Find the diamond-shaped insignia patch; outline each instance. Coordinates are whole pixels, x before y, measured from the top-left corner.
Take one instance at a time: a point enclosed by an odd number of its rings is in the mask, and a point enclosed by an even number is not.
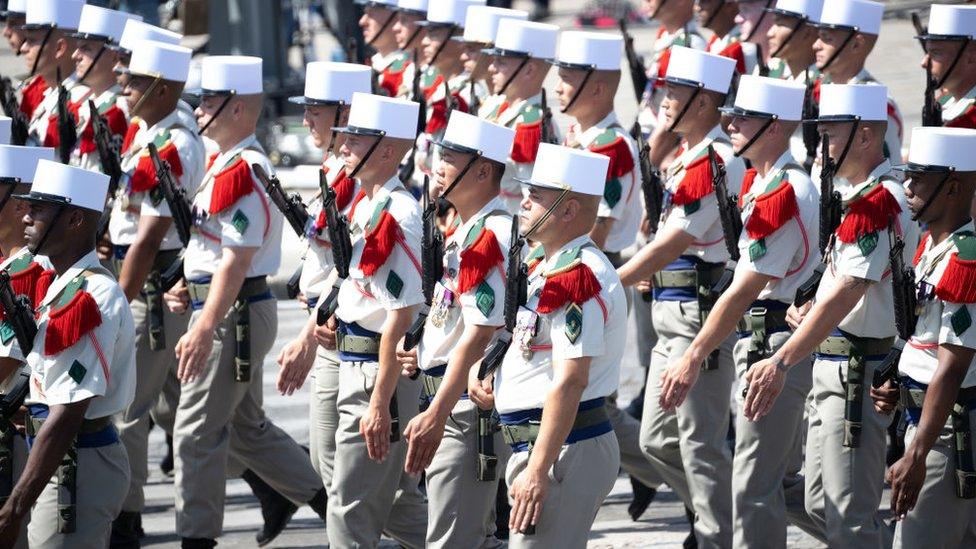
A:
[[[77,383],[81,383],[87,373],[87,369],[76,359],[72,364],[68,371],[68,375]]]
[[[874,251],[878,243],[878,232],[871,232],[858,237],[857,244],[863,256],[868,256]]]
[[[956,335],[958,336],[965,332],[972,324],[972,319],[967,306],[962,304],[958,310],[951,315],[950,320],[952,328]]]
[[[247,229],[249,225],[249,218],[239,209],[235,211],[235,212],[232,218],[231,223],[238,232],[243,235]]]
[[[700,209],[701,203],[700,199],[695,201],[687,204],[683,205],[684,215],[690,215],[696,212]]]
[[[767,251],[764,239],[759,239],[750,244],[748,251],[749,251],[750,260],[754,262],[766,255]]]
[[[15,333],[12,327],[7,321],[0,323],[0,343],[5,345],[9,343],[14,337]]]
[[[618,178],[613,178],[605,182],[604,198],[611,208],[615,207],[622,195],[622,185]]]
[[[476,289],[476,303],[479,310],[485,317],[489,317],[495,306],[495,298],[494,291],[488,283],[483,281]]]
[[[403,281],[395,271],[391,270],[386,282],[386,290],[395,298],[399,298],[404,285]]]
[[[583,311],[579,305],[575,303],[571,303],[566,307],[565,332],[567,339],[574,345],[580,336],[582,331]]]

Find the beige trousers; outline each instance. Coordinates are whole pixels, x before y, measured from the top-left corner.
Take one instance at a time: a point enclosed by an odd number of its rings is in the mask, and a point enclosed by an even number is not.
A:
[[[339,364],[337,352],[333,350],[327,350],[319,345],[312,375],[309,402],[309,447],[312,464],[321,477],[325,487],[329,487],[333,475],[336,433],[339,419],[337,405],[339,381]]]
[[[177,533],[180,537],[217,538],[222,528],[228,455],[232,453],[242,466],[252,470],[278,492],[297,504],[307,503],[322,487],[322,482],[306,454],[294,440],[266,417],[262,408],[262,364],[274,341],[277,329],[277,301],[271,299],[250,304],[251,379],[249,383],[237,382],[234,377],[235,333],[237,313],[232,309],[216,329],[213,349],[201,377],[183,385],[174,425],[174,437]],[[199,317],[200,310],[191,315],[190,328]]]

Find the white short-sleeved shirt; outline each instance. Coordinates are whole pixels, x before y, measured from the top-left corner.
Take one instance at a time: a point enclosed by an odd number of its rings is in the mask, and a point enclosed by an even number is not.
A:
[[[664,26],[659,27],[652,48],[652,56],[647,68],[648,83],[640,100],[638,119],[644,133],[649,134],[663,122],[659,108],[665,95],[665,86],[658,79],[666,75],[666,65],[669,61],[671,46],[681,46],[699,50],[705,50],[707,43],[699,32],[697,22],[691,20],[675,33],[668,32]]]
[[[954,254],[959,253],[962,259],[973,259],[976,246],[976,226],[970,220],[945,240],[935,245],[929,237],[922,242],[922,251],[915,267],[916,287],[920,296],[918,306],[920,311],[914,334],[906,345],[899,363],[899,372],[923,384],[929,384],[938,368],[937,353],[940,345],[949,344],[976,349],[976,327],[973,320],[976,316],[976,304],[951,302],[938,297],[936,288],[943,285],[942,278]],[[970,366],[961,386],[965,388],[976,385],[976,359]]]
[[[28,138],[26,144],[30,146],[44,146],[49,124],[53,121],[51,117],[57,114],[58,88],[56,85],[45,90],[44,98],[35,110],[31,119],[28,124]],[[69,103],[79,103],[91,96],[92,90],[85,85],[77,83],[75,76],[71,75],[62,82],[67,91]],[[78,125],[79,134],[84,126]]]
[[[807,174],[795,164],[788,149],[779,158],[765,176],[757,176],[748,191],[742,198],[743,209],[742,216],[744,229],[739,240],[740,259],[737,264],[736,274],[746,270],[774,277],[759,294],[758,300],[773,300],[789,303],[793,302],[797,288],[809,279],[820,260],[817,246],[819,215],[819,192]],[[798,213],[763,238],[752,238],[748,230],[750,218],[755,210],[757,197],[764,196],[781,188],[784,181],[792,187]]]
[[[859,337],[882,338],[895,336],[894,309],[890,272],[891,235],[886,229],[875,232],[876,244],[871,244],[874,239],[870,234],[863,238],[864,247],[857,242],[844,243],[835,237],[828,256],[829,262],[817,291],[817,299],[821,299],[835,288],[842,276],[848,276],[872,282],[864,296],[838,326],[841,330]],[[904,265],[910,265],[919,239],[919,225],[912,220],[902,184],[896,180],[897,172],[892,171],[890,162],[886,160],[872,171],[867,180],[854,185],[843,179],[835,179],[834,184],[845,204],[881,185],[897,202],[902,211],[895,216],[894,229],[906,244],[902,252]]]
[[[74,403],[91,398],[85,417],[91,419],[106,417],[124,411],[134,398],[136,376],[135,353],[135,327],[127,299],[115,279],[101,267],[96,253],[92,251],[81,259],[54,281],[42,303],[34,347],[27,358],[32,377],[28,403],[54,405]],[[77,342],[55,354],[48,356],[45,347],[45,340],[50,321],[51,310],[59,308],[59,296],[79,276],[85,276],[86,282],[81,291],[89,293],[97,305],[101,318],[101,324],[82,336]]]
[[[78,117],[77,126],[80,138],[72,154],[71,164],[92,171],[103,171],[97,148],[90,150],[92,144],[85,146],[84,141],[87,137],[94,141],[94,127],[90,128],[91,134],[86,136],[89,131],[88,127],[92,123],[91,111],[87,98],[78,106]],[[122,89],[116,84],[96,97],[89,96],[94,102],[100,113],[105,119],[110,131],[121,138],[128,123],[129,116],[127,103],[121,95]]]
[[[532,97],[509,104],[504,96],[493,96],[494,100],[490,103],[484,104],[478,114],[488,121],[516,130],[516,144],[512,147],[518,146],[519,126],[524,125],[530,125],[541,121],[543,115],[541,105],[541,92]],[[538,151],[533,151],[533,160],[528,162],[515,161],[510,155],[507,161],[501,183],[500,195],[505,201],[508,211],[514,215],[518,213],[523,196],[523,190],[519,179],[526,180],[530,178],[534,163],[534,153]]]
[[[428,315],[418,353],[420,367],[424,370],[447,363],[451,353],[460,341],[466,326],[470,325],[499,327],[504,325],[505,272],[507,252],[510,246],[512,217],[506,213],[505,203],[499,196],[486,203],[474,216],[462,223],[445,242],[444,261],[444,274],[435,287],[431,309]],[[489,270],[481,283],[458,295],[458,284],[461,266],[461,254],[475,243],[483,231],[489,231],[503,257],[502,261]]]
[[[574,123],[575,133],[575,142],[567,143],[572,146],[611,156],[611,168],[599,206],[597,215],[601,218],[610,218],[614,220],[603,249],[607,252],[619,252],[635,243],[643,212],[640,188],[641,183],[638,156],[635,143],[626,130],[618,123],[615,113],[611,112],[607,117],[580,134],[578,123]],[[614,177],[614,163],[630,162],[633,169]],[[629,153],[630,159],[624,158]]]
[[[109,233],[113,243],[117,245],[132,245],[136,240],[141,216],[160,217],[172,217],[170,209],[158,185],[147,191],[134,192],[131,185],[134,172],[155,173],[147,146],[154,141],[162,159],[166,161],[167,147],[171,144],[177,152],[182,173],[175,181],[186,191],[187,201],[191,199],[204,176],[206,157],[203,142],[194,130],[195,126],[186,126],[179,111],[175,110],[150,128],[143,120],[134,119],[132,123],[137,124],[139,128],[129,147],[123,153],[120,160],[123,174],[113,205],[109,226]],[[176,228],[172,225],[160,245],[160,250],[175,250],[183,248]]]
[[[192,199],[194,226],[184,259],[185,275],[188,280],[198,280],[212,275],[220,264],[224,247],[258,248],[245,277],[267,276],[275,274],[280,266],[282,227],[283,219],[281,213],[271,205],[263,186],[254,175],[250,166],[255,163],[261,165],[269,175],[273,174],[273,167],[255,136],[251,135],[233,147],[215,157]],[[241,160],[245,163],[252,190],[218,212],[210,214],[210,204],[216,181],[220,175],[236,169],[244,169],[238,164]]]
[[[319,229],[319,223],[323,208],[323,197],[319,194],[309,205],[309,224],[306,228],[307,248],[304,256],[302,272],[299,283],[300,290],[306,297],[317,297],[323,293],[330,282],[334,267],[331,245],[326,228]],[[358,181],[345,177],[345,169],[343,161],[335,155],[329,157],[323,165],[329,186],[333,186],[338,178],[342,177],[344,183],[352,186],[352,198],[347,204],[337,204],[340,214],[347,215],[355,202],[355,198],[360,191]]]
[[[729,255],[724,240],[724,234],[719,214],[717,194],[714,190],[695,201],[680,205],[674,204],[674,198],[691,171],[695,175],[708,168],[708,146],[712,146],[726,168],[726,184],[730,195],[738,195],[745,170],[744,160],[734,155],[730,141],[719,125],[709,132],[704,140],[690,147],[686,144],[681,153],[670,166],[666,174],[665,186],[667,206],[659,223],[659,228],[682,230],[696,239],[683,255],[693,255],[706,262],[717,263],[728,261]]]
[[[27,248],[23,247],[15,254],[0,261],[0,271],[9,272],[15,263],[30,262],[28,269],[37,269],[32,265],[36,263],[44,271],[54,268],[46,256],[32,256]],[[25,359],[13,331],[4,322],[0,324],[0,358],[10,358],[23,362]],[[36,309],[35,296],[27,296],[32,300],[32,304]],[[0,389],[5,390],[9,388],[0,383]],[[25,272],[21,268],[16,272]]]
[[[567,359],[591,357],[588,384],[581,395],[581,402],[608,396],[618,389],[620,362],[626,344],[627,308],[625,293],[614,268],[586,234],[572,240],[530,273],[527,305],[520,309],[512,344],[495,375],[494,391],[499,414],[541,408],[553,386],[556,374],[554,364]],[[569,303],[548,314],[536,314],[540,293],[546,282],[545,274],[561,263],[559,258],[565,253],[578,254],[580,261],[593,272],[602,287],[598,294],[580,305],[581,319],[568,319]],[[567,333],[578,331],[574,341]],[[576,330],[567,327],[567,319]]]
[[[962,97],[956,98],[947,93],[941,97],[939,101],[942,105],[942,116],[944,124],[948,126],[973,128],[976,121],[976,116],[973,114],[976,109],[976,85]]]
[[[376,332],[381,332],[388,310],[398,310],[423,303],[421,282],[422,270],[420,259],[422,224],[420,205],[394,176],[375,192],[373,198],[365,197],[357,204],[350,226],[351,237],[353,249],[348,278],[340,286],[336,316],[345,323],[356,323],[363,328]],[[366,231],[372,229],[384,214],[391,215],[398,229],[392,250],[385,260],[372,275],[366,276],[360,267],[366,241],[365,237]]]
[[[401,50],[396,50],[384,56],[377,52],[370,59],[370,65],[374,71],[379,72],[380,93],[386,95],[388,91],[395,90],[394,97],[408,98],[412,91],[411,87],[414,68],[410,54]]]

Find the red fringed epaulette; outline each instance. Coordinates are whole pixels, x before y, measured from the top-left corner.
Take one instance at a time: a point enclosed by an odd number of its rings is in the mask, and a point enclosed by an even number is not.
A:
[[[353,198],[355,187],[355,180],[347,176],[345,168],[341,168],[335,179],[330,186],[336,193],[336,205],[337,211],[342,212],[351,202]],[[325,208],[323,207],[318,216],[315,223],[315,227],[318,232],[324,229],[327,225]]]
[[[458,294],[463,294],[479,285],[487,276],[491,269],[504,263],[505,257],[492,230],[484,228],[474,242],[468,247],[462,250],[460,254],[460,263],[457,287]]]
[[[925,251],[926,244],[930,237],[930,232],[926,231],[920,239],[919,244],[916,249],[913,260],[913,265],[918,265]]]
[[[72,346],[92,330],[101,325],[102,321],[101,313],[95,300],[87,291],[78,291],[70,301],[62,307],[50,311],[46,330],[44,354],[48,356],[55,355]]]
[[[46,269],[39,276],[35,286],[35,297],[33,303],[36,305],[40,305],[57,276],[55,269]]]
[[[714,192],[713,176],[708,154],[690,163],[685,169],[685,173],[678,185],[672,199],[673,205],[682,206],[693,203]],[[718,162],[722,160],[717,157]]]
[[[216,214],[226,209],[242,198],[252,193],[254,189],[253,180],[250,167],[242,156],[214,177],[214,182],[210,200],[209,213]]]
[[[578,259],[573,266],[552,274],[546,274],[546,281],[539,298],[537,313],[548,314],[560,308],[569,302],[581,305],[598,294],[602,287],[592,270]]]
[[[765,194],[756,197],[753,211],[745,227],[750,238],[754,240],[765,238],[780,228],[790,219],[798,215],[798,207],[794,189],[785,178],[777,188]]]
[[[35,262],[31,262],[27,267],[17,272],[10,273],[10,284],[14,294],[18,296],[22,295],[26,296],[31,300],[32,306],[36,306],[39,302],[38,295],[38,289],[39,283],[44,273],[44,268]],[[6,315],[4,309],[0,306],[0,321],[4,320]],[[44,294],[39,294],[42,299]],[[47,286],[44,287],[45,293]]]
[[[148,191],[158,186],[157,172],[147,149],[140,157],[137,165],[130,178],[129,184],[132,193],[138,193]],[[168,140],[165,145],[158,149],[160,159],[168,163],[174,180],[178,180],[184,172],[178,150],[173,142]],[[213,204],[213,198],[210,203]]]
[[[541,142],[542,130],[542,121],[541,119],[531,123],[520,123],[516,125],[515,132],[515,136],[511,151],[511,157],[514,162],[519,163],[531,163],[535,161],[538,149]]]
[[[97,150],[97,146],[94,140],[94,124],[93,117],[99,115],[104,117],[110,131],[113,135],[122,135],[127,132],[127,125],[125,114],[117,105],[113,104],[103,113],[91,113],[87,124],[80,138],[79,147],[81,154],[91,154]]]
[[[821,91],[822,81],[822,77],[817,77],[812,88],[811,95],[814,101],[819,105]]]
[[[141,128],[138,118],[133,118],[130,122],[125,134],[121,149],[121,153],[124,154],[130,149],[137,135]]]
[[[972,106],[959,116],[950,120],[945,123],[945,127],[960,128],[976,129],[976,105]]]
[[[847,205],[847,210],[835,233],[839,241],[846,243],[854,243],[862,236],[887,228],[891,217],[901,212],[901,208],[897,201],[885,187],[879,183],[876,187],[861,197]]]
[[[634,169],[634,160],[629,146],[624,138],[618,135],[616,139],[611,142],[604,145],[592,146],[588,149],[592,152],[610,157],[607,180],[618,178],[630,172]]]
[[[40,104],[44,99],[44,94],[48,87],[47,83],[42,77],[38,75],[22,90],[22,97],[20,106],[20,110],[29,121],[33,116],[35,111]]]
[[[740,74],[745,74],[746,69],[745,62],[745,57],[741,41],[736,40],[719,52],[718,55],[732,59],[736,61],[736,71]]]
[[[744,198],[749,192],[758,174],[757,170],[754,168],[748,168],[745,172],[741,187],[738,203],[741,209],[744,205]]]
[[[404,75],[404,71],[396,72],[390,72],[384,69],[379,88],[383,90],[388,97],[396,97],[401,86],[402,86]]]
[[[359,265],[360,269],[365,276],[372,276],[388,259],[396,243],[399,228],[394,217],[384,209],[379,215],[375,223],[365,234],[365,242]]]
[[[976,303],[976,260],[965,260],[959,258],[959,253],[955,252],[950,256],[949,261],[935,289],[936,296],[945,301],[955,303]]]
[[[446,98],[435,102],[431,106],[430,117],[425,128],[425,132],[432,135],[447,127],[448,119]],[[467,104],[459,94],[451,93],[456,105],[456,110],[467,113],[468,109]]]
[[[43,143],[43,147],[54,148],[60,147],[60,137],[58,127],[58,116],[55,114],[48,116],[48,122]]]

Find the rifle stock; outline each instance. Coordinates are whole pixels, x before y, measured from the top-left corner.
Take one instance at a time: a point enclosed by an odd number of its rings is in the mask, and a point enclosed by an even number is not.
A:
[[[296,234],[301,238],[306,237],[306,229],[310,216],[307,209],[300,196],[294,193],[290,195],[286,194],[277,178],[268,174],[261,165],[254,163],[251,168],[262,183],[270,199],[282,214]]]
[[[522,259],[522,250],[525,244],[525,239],[519,235],[518,218],[512,220],[512,227],[507,261],[504,306],[505,333],[495,341],[488,350],[479,367],[478,379],[483,380],[493,374],[501,364],[506,353],[512,341],[512,337],[516,324],[519,308],[526,303],[527,295],[527,282],[528,270]]]
[[[161,159],[155,144],[151,143],[147,146],[157,177],[158,183],[169,208],[181,242],[184,248],[188,246],[191,238],[192,214],[184,189],[176,184],[173,178],[169,163]]]
[[[108,194],[110,198],[115,196],[122,174],[119,152],[121,148],[121,142],[112,133],[105,119],[99,112],[94,100],[89,99],[88,103],[93,129],[93,135],[103,172],[110,177]]]
[[[930,61],[925,67],[926,73],[926,83],[923,100],[922,121],[922,125],[928,127],[939,127],[943,125],[942,108],[935,96],[937,90],[938,84],[932,73]]]
[[[737,262],[740,258],[738,243],[743,226],[737,202],[739,197],[730,195],[727,183],[727,172],[724,164],[718,161],[718,156],[713,146],[709,145],[708,154],[719,211],[719,216],[723,231],[723,239],[730,258],[720,279],[712,288],[712,294],[721,294],[730,286],[733,279]]]
[[[820,135],[816,123],[803,123],[801,129],[806,155],[803,165],[806,172],[810,174],[817,155],[817,149],[820,139]],[[807,70],[806,83],[802,113],[804,120],[814,120],[818,117],[819,109],[817,104],[813,96],[813,92],[816,80],[809,77],[809,70]]]
[[[826,268],[827,255],[833,239],[833,235],[840,223],[842,212],[842,200],[839,192],[834,190],[833,179],[836,168],[834,160],[829,156],[829,139],[825,134],[821,141],[821,151],[822,169],[820,175],[819,241],[819,248],[822,260],[817,266],[810,278],[801,284],[797,289],[794,300],[794,306],[799,307],[806,304],[814,298]]]
[[[324,325],[336,310],[339,290],[343,281],[348,277],[352,253],[352,246],[349,231],[349,224],[345,216],[339,213],[336,201],[336,191],[328,186],[325,172],[320,170],[320,188],[323,199],[323,207],[326,214],[326,227],[328,238],[330,242],[333,260],[338,276],[325,300],[320,300],[317,312],[316,321],[318,326]]]
[[[917,320],[917,315],[916,311],[917,301],[915,290],[915,277],[914,270],[905,266],[903,254],[905,243],[901,237],[894,235],[894,230],[889,230],[889,234],[892,238],[892,244],[890,248],[889,262],[891,270],[891,281],[893,293],[894,316],[898,337],[891,350],[876,370],[871,384],[877,389],[897,375],[898,363],[904,346],[914,333]]]
[[[636,54],[633,37],[629,32],[624,18],[618,19],[618,25],[624,40],[625,56],[626,56],[636,100],[640,102],[649,80],[647,76],[646,70],[640,57]]]
[[[541,141],[550,144],[558,144],[553,128],[552,121],[552,114],[547,99],[547,93],[544,87],[541,90],[541,107],[542,111],[541,130]]]
[[[37,332],[37,326],[35,320],[33,307],[28,296],[17,295],[12,288],[10,274],[6,271],[0,271],[0,307],[4,311],[6,321],[13,330],[16,339],[22,353],[25,357],[31,352]]]
[[[57,106],[57,126],[59,138],[58,153],[60,162],[64,164],[69,164],[72,152],[78,140],[77,129],[77,122],[71,113],[69,107],[69,94],[60,77],[60,71],[58,71]]]
[[[437,201],[430,198],[429,191],[429,176],[425,176],[423,186],[423,212],[422,216],[423,226],[421,257],[422,269],[422,291],[424,298],[424,307],[404,336],[404,349],[408,351],[414,348],[420,342],[433,300],[433,296],[437,282],[443,277],[443,237],[436,225]]]

